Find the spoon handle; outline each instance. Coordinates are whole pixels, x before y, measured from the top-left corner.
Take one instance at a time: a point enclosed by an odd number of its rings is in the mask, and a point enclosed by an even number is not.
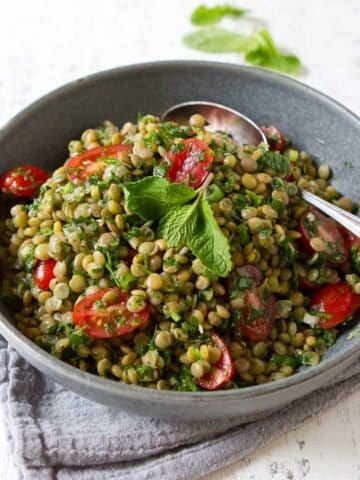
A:
[[[344,210],[321,198],[320,197],[300,188],[299,190],[302,198],[312,205],[316,207],[323,212],[335,220],[341,225],[343,226],[356,236],[360,237],[360,218]]]

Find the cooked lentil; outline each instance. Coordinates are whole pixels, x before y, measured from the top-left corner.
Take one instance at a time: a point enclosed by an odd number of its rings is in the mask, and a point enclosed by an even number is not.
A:
[[[158,117],[147,115],[135,123],[127,122],[120,129],[108,120],[100,127],[88,129],[68,145],[70,158],[97,147],[124,144],[131,146],[106,162],[102,171],[79,183],[70,180],[65,166],[58,168],[42,187],[39,195],[30,205],[16,205],[11,208],[11,217],[1,222],[1,266],[4,274],[1,296],[17,306],[19,297],[24,305],[16,309],[15,322],[21,331],[48,352],[82,370],[127,383],[160,389],[187,390],[202,389],[197,380],[211,373],[221,359],[224,351],[213,341],[212,333],[217,331],[234,362],[235,374],[221,387],[228,389],[264,383],[284,378],[296,372],[300,365],[315,366],[336,338],[337,330],[310,329],[303,321],[309,310],[309,291],[299,285],[298,276],[319,285],[331,282],[341,274],[334,264],[324,265],[321,254],[329,248],[323,238],[313,236],[310,242],[315,254],[310,259],[297,255],[297,222],[308,206],[297,195],[297,184],[348,210],[354,210],[354,203],[329,184],[330,170],[326,163],[318,167],[307,153],[288,145],[283,155],[291,161],[291,178],[263,163],[265,147],[239,146],[225,133],[204,131],[205,119],[196,113],[190,119],[190,128],[161,123]],[[276,297],[276,322],[266,339],[250,340],[242,334],[236,313],[245,307],[245,292],[230,293],[228,279],[211,277],[201,262],[185,247],[167,247],[165,239],[156,237],[156,226],[126,210],[122,184],[151,175],[160,168],[169,148],[180,144],[181,138],[195,136],[208,144],[214,153],[214,161],[208,169],[215,175],[207,197],[216,221],[229,242],[234,269],[256,264],[265,278],[261,287]],[[136,329],[115,338],[93,338],[86,329],[73,324],[73,309],[85,297],[118,285],[128,293],[125,309],[135,315],[149,305],[150,319]],[[54,276],[45,290],[39,289],[33,279],[33,270],[37,262],[55,259]],[[346,261],[341,270],[356,293],[360,293],[360,272],[353,269],[355,264]],[[115,290],[108,290],[98,302],[97,309],[112,308],[119,300]]]

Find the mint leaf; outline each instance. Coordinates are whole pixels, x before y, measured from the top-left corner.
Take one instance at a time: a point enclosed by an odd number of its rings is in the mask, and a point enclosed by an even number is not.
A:
[[[191,17],[191,22],[193,25],[200,26],[215,24],[221,21],[222,18],[226,16],[237,17],[243,16],[249,10],[240,8],[225,4],[226,5],[217,5],[213,7],[208,7],[204,5],[201,5],[194,10]]]
[[[169,246],[175,246],[179,247],[184,246],[188,247],[192,252],[202,263],[210,274],[217,276],[227,276],[231,268],[231,261],[230,250],[228,241],[217,224],[210,206],[206,199],[202,199],[200,195],[193,204],[174,209],[167,214],[160,222],[159,228],[157,233],[159,237],[164,238]]]
[[[280,152],[265,151],[261,157],[257,161],[258,166],[258,170],[262,170],[265,168],[270,168],[278,173],[285,174],[290,171],[290,161],[288,157],[279,153]]]
[[[215,219],[209,203],[205,199],[201,199],[198,205],[197,221],[196,228],[193,235],[189,240],[188,245],[194,255],[197,256],[210,273],[221,276],[226,277],[230,271],[232,267],[229,242],[218,225]]]
[[[170,210],[174,207],[183,205],[193,199],[197,194],[195,190],[185,184],[169,183],[166,179],[159,177],[146,177],[138,181],[127,183],[123,186],[125,195],[126,207],[131,212],[136,213],[144,219],[158,219],[164,216]]]
[[[301,68],[301,63],[297,56],[291,55],[286,55],[279,51],[275,44],[273,39],[269,31],[262,29],[255,33],[253,37],[250,38],[245,48],[245,60],[251,64],[268,68],[287,73],[296,73]]]
[[[247,48],[247,37],[243,35],[220,28],[207,28],[205,29],[198,30],[184,36],[183,41],[185,45],[193,49],[211,53],[219,53],[242,52]]]
[[[186,205],[179,208],[175,208],[169,211],[167,215],[161,219],[157,233],[160,238],[164,238],[169,246],[175,246],[177,247],[188,246],[189,241],[194,234],[198,220],[198,205],[200,198],[199,196],[194,203],[190,205]]]

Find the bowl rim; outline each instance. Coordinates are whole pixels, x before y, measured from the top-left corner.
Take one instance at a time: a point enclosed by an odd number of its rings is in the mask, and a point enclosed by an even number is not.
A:
[[[4,315],[0,312],[0,332],[18,351],[23,352],[27,358],[31,358],[38,364],[46,365],[49,376],[66,378],[71,383],[76,382],[89,391],[96,389],[100,394],[105,390],[112,395],[135,400],[146,399],[166,403],[170,400],[175,403],[181,404],[185,401],[192,402],[211,402],[219,400],[243,400],[281,392],[299,385],[305,385],[317,378],[326,377],[329,372],[341,363],[347,365],[353,360],[360,356],[360,339],[344,352],[341,351],[324,362],[279,381],[258,385],[228,390],[186,392],[155,390],[140,386],[129,385],[80,370],[46,352],[20,332]],[[104,79],[108,79],[128,72],[162,70],[166,68],[179,68],[216,69],[223,72],[248,73],[256,78],[263,77],[276,82],[281,86],[290,86],[313,97],[320,98],[327,104],[349,117],[360,128],[360,117],[336,100],[312,87],[297,80],[275,72],[253,67],[239,65],[234,63],[184,59],[186,60],[165,60],[132,64],[105,70],[85,76],[67,83],[51,91],[30,104],[19,112],[0,129],[0,141],[7,137],[19,123],[24,121],[55,100],[56,101],[85,85],[95,84]],[[10,309],[6,309],[11,317]]]

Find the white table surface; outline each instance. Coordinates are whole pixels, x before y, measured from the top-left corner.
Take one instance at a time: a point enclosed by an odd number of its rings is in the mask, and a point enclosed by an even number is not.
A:
[[[63,0],[56,2],[45,0],[13,0],[1,4],[0,53],[0,126],[26,105],[54,88],[79,77],[101,70],[125,64],[164,59],[211,59],[241,63],[241,57],[232,54],[215,56],[189,50],[181,44],[181,35],[190,30],[188,16],[199,0]],[[360,110],[360,4],[358,0],[261,0],[233,1],[252,10],[249,21],[241,20],[234,24],[227,22],[233,28],[252,30],[256,24],[268,27],[278,42],[301,57],[307,70],[299,79],[329,94],[359,114]],[[243,461],[208,476],[206,480],[360,480],[360,390],[318,418],[307,422],[296,430],[275,440]],[[16,474],[9,455],[2,423],[0,423],[0,480],[16,480]]]

